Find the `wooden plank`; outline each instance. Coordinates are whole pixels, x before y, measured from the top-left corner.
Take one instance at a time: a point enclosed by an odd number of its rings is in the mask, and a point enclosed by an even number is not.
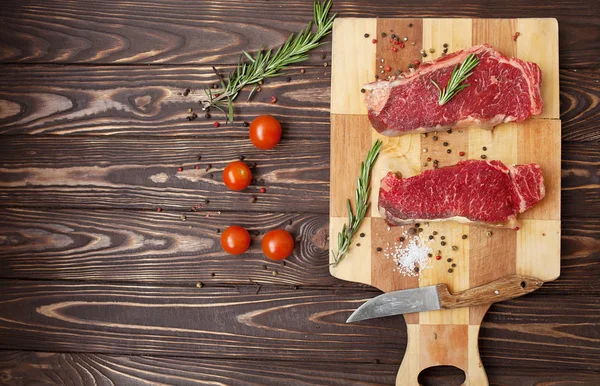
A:
[[[264,0],[223,5],[219,3],[201,3],[193,4],[180,0],[168,0],[157,4],[148,0],[135,3],[135,9],[130,4],[109,0],[91,3],[85,2],[72,3],[63,0],[50,2],[37,2],[25,8],[11,1],[3,7],[3,23],[0,27],[2,62],[50,63],[174,63],[181,64],[214,63],[235,63],[242,50],[255,51],[264,46],[270,48],[284,43],[290,33],[300,31],[312,17],[312,7],[303,0],[293,0],[280,7],[268,0]],[[560,25],[560,39],[561,65],[567,67],[595,67],[598,59],[598,16],[589,10],[594,6],[586,1],[571,2],[566,8],[560,0],[553,0],[540,4],[531,2],[503,3],[482,6],[475,2],[452,0],[440,7],[439,2],[432,0],[399,4],[393,0],[385,0],[367,4],[350,0],[335,0],[333,9],[341,17],[445,17],[474,17],[510,18],[518,15],[523,18],[538,17],[557,17]],[[326,45],[311,56],[311,63],[322,64],[321,52],[329,53],[332,46]]]
[[[184,214],[146,211],[87,211],[76,210],[42,211],[14,209],[4,209],[0,214],[0,277],[24,278],[41,277],[63,279],[174,283],[193,285],[197,283],[264,284],[328,286],[341,284],[328,274],[326,263],[328,254],[327,235],[328,225],[326,216],[273,213],[242,213],[203,211]],[[260,241],[263,234],[275,228],[284,228],[290,231],[297,241],[294,254],[283,263],[267,260],[261,250]],[[242,256],[233,256],[223,252],[219,243],[220,232],[232,224],[238,224],[249,230],[253,239],[250,250]]]
[[[260,114],[272,114],[282,121],[284,129],[284,138],[329,139],[330,67],[304,67],[305,73],[300,72],[300,66],[287,71],[287,76],[267,80],[251,102],[246,102],[248,91],[242,92],[235,106],[236,122],[226,126],[222,112],[213,111],[210,119],[205,119],[199,108],[198,102],[202,97],[201,87],[210,86],[216,79],[210,66],[36,66],[5,66],[0,75],[0,134],[112,135],[195,136],[213,136],[215,131],[214,121],[222,122],[217,132],[224,136],[246,138],[248,129],[241,124]],[[583,141],[600,141],[600,113],[597,92],[600,69],[569,70],[563,69],[560,73],[562,140]],[[187,121],[188,108],[193,108],[201,116],[192,122]],[[186,97],[179,94],[189,87],[193,92]],[[269,102],[272,95],[278,98],[276,105]],[[232,67],[218,67],[227,72]]]
[[[249,280],[262,285],[266,284],[329,287],[356,286],[352,283],[338,280],[330,276],[327,264],[327,215],[306,215],[271,213],[224,213],[205,218],[203,213],[188,213],[184,222],[178,214],[138,211],[70,210],[36,210],[4,208],[0,213],[0,277],[44,280],[83,280],[120,281],[193,285],[199,281],[206,284],[229,285],[250,284]],[[563,220],[561,276],[558,281],[545,284],[544,288],[580,296],[600,295],[599,289],[594,283],[600,275],[600,220],[572,218]],[[297,239],[297,247],[293,256],[284,264],[267,261],[260,252],[257,233],[276,227],[286,227]],[[249,252],[241,257],[227,255],[219,249],[217,229],[222,229],[233,223],[242,224],[252,231],[254,242]],[[482,269],[488,267],[490,275],[499,275],[491,270],[497,267],[481,256]],[[418,285],[417,278],[398,275],[397,280],[412,280],[412,286]],[[196,240],[204,240],[211,248],[205,252]],[[381,276],[374,272],[372,283],[379,287],[384,285],[377,282]],[[384,259],[381,253],[373,252],[374,257]],[[467,243],[458,245],[460,249],[469,247]],[[466,242],[474,242],[474,236],[470,236]],[[481,283],[475,280],[472,285]]]
[[[371,362],[384,358],[391,363],[399,364],[406,341],[406,331],[399,317],[366,321],[359,324],[344,324],[345,320],[358,305],[378,293],[359,290],[291,290],[279,287],[264,288],[257,295],[254,286],[220,287],[172,287],[96,284],[76,282],[21,281],[3,280],[0,298],[0,349],[60,352],[86,352],[170,356],[297,360],[300,350],[303,357],[316,362]],[[598,297],[577,297],[543,288],[525,297],[492,306],[483,323],[479,341],[484,365],[518,367],[525,361],[533,368],[552,369],[592,370],[600,362],[600,349],[594,336],[600,313]],[[530,312],[535,304],[535,313]]]
[[[73,384],[132,385],[155,383],[186,385],[207,382],[225,383],[229,385],[243,385],[252,382],[263,385],[319,384],[336,385],[391,385],[395,380],[397,365],[379,361],[368,364],[339,362],[335,363],[308,362],[308,358],[300,358],[296,361],[268,361],[203,359],[179,357],[137,356],[124,356],[100,354],[71,354],[16,351],[0,351],[0,376],[7,383],[18,381],[24,384]],[[510,385],[544,383],[559,384],[595,385],[600,373],[592,371],[570,372],[562,369],[544,370],[521,367],[514,368],[498,367],[486,367],[491,385]],[[450,368],[434,368],[425,372],[419,379],[422,385],[456,385],[460,375]]]
[[[220,138],[196,140],[192,138],[158,138],[146,139],[114,137],[26,137],[4,136],[0,142],[0,207],[24,206],[28,207],[139,208],[155,210],[158,206],[169,210],[188,211],[193,206],[200,205],[206,196],[212,202],[206,209],[218,210],[271,211],[314,213],[327,213],[329,205],[329,144],[320,141],[284,140],[272,151],[266,152],[254,148],[249,141],[240,139],[224,141]],[[562,142],[562,217],[600,217],[600,198],[597,193],[596,171],[600,162],[600,149],[583,142]],[[265,194],[257,193],[259,186],[254,186],[247,192],[231,192],[222,186],[220,172],[228,162],[235,159],[244,154],[248,163],[258,163],[255,173],[258,181],[262,179],[267,190]],[[247,201],[256,194],[258,201],[251,204]],[[179,165],[184,167],[184,173],[176,172]],[[213,168],[207,172],[205,168],[209,163]],[[192,169],[200,164],[201,170]],[[202,160],[196,161],[200,153]]]
[[[210,111],[211,117],[207,120],[199,102],[206,98],[203,89],[218,82],[211,66],[68,66],[16,66],[6,66],[0,74],[0,134],[45,134],[177,136],[188,135],[213,137],[216,132],[223,136],[248,137],[248,128],[243,126],[243,121],[250,121],[260,114],[269,114],[278,117],[284,129],[283,138],[329,138],[330,67],[292,67],[283,76],[266,80],[259,91],[247,102],[250,89],[241,92],[235,104],[235,123],[226,125],[225,115],[217,110]],[[187,119],[190,107],[200,116],[191,122]],[[226,74],[232,70],[232,66],[223,66],[218,69]],[[271,104],[271,95],[277,98],[277,104]],[[215,121],[221,124],[217,130],[213,125]],[[186,89],[190,89],[189,95],[184,95]]]
[[[245,211],[296,211],[326,213],[328,206],[329,144],[318,141],[282,141],[276,148],[267,152],[254,147],[248,139],[224,140],[216,135],[209,139],[197,140],[190,138],[134,138],[82,137],[78,139],[62,137],[8,137],[3,138],[0,144],[0,198],[3,206],[40,206],[124,208],[141,208],[155,210],[159,207],[170,210],[189,211],[191,207],[203,204],[206,198],[211,202],[205,209]],[[229,162],[239,159],[241,155],[245,156],[245,162],[256,165],[253,172],[256,182],[242,192],[235,192],[226,188],[222,182],[222,171]],[[253,195],[258,198],[255,203],[249,202]],[[259,193],[260,187],[266,187],[266,193]],[[185,168],[178,173],[178,167]]]

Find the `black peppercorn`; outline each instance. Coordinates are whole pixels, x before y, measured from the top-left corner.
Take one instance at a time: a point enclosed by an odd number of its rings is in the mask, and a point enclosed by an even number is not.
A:
[[[486,159],[488,157],[484,154],[483,154],[479,157],[482,159]]]
[[[434,236],[430,235],[429,238],[431,240],[435,239],[434,238]]]
[[[361,90],[361,94],[362,92],[363,94],[367,91],[363,88],[361,88],[360,92]]]
[[[244,121],[242,125],[244,126],[242,127],[248,127],[249,125],[250,124],[246,121]]]
[[[401,242],[402,242],[406,239],[404,237],[400,237],[399,240]]]
[[[445,240],[444,242],[443,240],[441,243],[442,246],[445,246],[446,244]]]
[[[441,236],[441,240],[445,240],[445,236]]]
[[[364,36],[366,38],[368,38],[370,35],[367,33],[365,33]]]
[[[376,251],[377,249],[377,252],[381,252],[382,250],[382,248],[381,247],[377,247]]]
[[[447,142],[443,142],[443,146],[447,146],[450,144]]]
[[[365,237],[365,233],[360,233],[359,237],[360,236],[361,237]]]
[[[432,233],[434,236],[438,234],[438,232],[437,231],[433,231]]]
[[[454,263],[450,266],[455,267],[456,267],[456,264]]]
[[[453,271],[452,267],[451,269],[450,267],[448,270],[449,273],[452,273]]]
[[[452,262],[452,258],[448,258],[447,261],[448,262]]]
[[[447,153],[450,154],[452,152],[451,149],[447,149]]]
[[[435,142],[436,140],[437,142],[438,138],[437,136],[433,136],[432,138]]]
[[[467,239],[467,235],[465,233],[463,236],[462,234],[462,239]]]
[[[453,133],[452,132],[452,129],[448,129],[447,132],[449,134]]]
[[[484,151],[488,150],[486,149],[488,148],[484,146],[482,149]]]

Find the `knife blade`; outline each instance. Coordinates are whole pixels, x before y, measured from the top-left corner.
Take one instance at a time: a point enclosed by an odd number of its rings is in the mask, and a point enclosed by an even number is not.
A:
[[[467,307],[493,303],[522,296],[538,289],[543,285],[542,281],[534,277],[519,275],[507,275],[489,283],[454,294],[450,293],[446,284],[396,291],[383,294],[369,300],[356,309],[345,322],[349,323],[369,319],[409,313]]]

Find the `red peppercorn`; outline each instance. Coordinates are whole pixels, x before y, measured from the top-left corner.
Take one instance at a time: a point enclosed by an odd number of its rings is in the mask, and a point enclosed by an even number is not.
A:
[[[377,42],[377,39],[373,39],[372,42],[374,44],[378,43]]]
[[[400,42],[399,43],[400,48],[404,48],[405,47],[404,43]]]
[[[221,95],[217,93],[218,94],[213,95],[216,97],[219,97]]]
[[[390,43],[394,43],[394,39],[392,38],[390,38]]]
[[[387,66],[383,69],[387,72],[391,71],[391,68],[388,66]]]
[[[459,151],[459,156],[464,156],[465,154],[464,150],[463,152],[462,150],[460,153]]]
[[[399,50],[395,47],[391,47],[391,49],[393,52],[397,52]]]
[[[213,125],[216,129],[217,128],[220,126],[219,122],[214,122]]]
[[[260,189],[260,193],[265,193],[266,191],[266,190],[264,187]]]
[[[277,98],[275,96],[271,96],[271,103],[274,104],[277,102]]]
[[[427,162],[431,162],[432,158],[431,157],[427,157],[426,161],[427,159]]]
[[[157,212],[162,212],[162,208],[160,207],[158,207],[157,210]]]
[[[417,60],[414,60],[413,65],[415,66],[417,66],[421,63]]]
[[[400,45],[401,44],[398,40],[394,40],[393,43],[396,45]]]
[[[441,256],[439,255],[437,255],[436,258],[436,260],[441,260]]]
[[[200,165],[196,165],[195,167],[196,169],[200,169]]]
[[[514,230],[517,231],[521,228],[519,227],[515,227]]]

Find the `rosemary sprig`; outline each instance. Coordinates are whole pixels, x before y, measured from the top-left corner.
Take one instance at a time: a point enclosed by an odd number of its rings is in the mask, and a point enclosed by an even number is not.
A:
[[[228,121],[232,122],[234,117],[233,110],[233,102],[244,87],[248,85],[254,85],[248,98],[249,99],[257,89],[260,82],[267,78],[281,75],[280,71],[290,65],[304,61],[308,59],[307,53],[321,45],[320,40],[331,32],[336,14],[328,16],[330,10],[332,6],[332,0],[314,0],[314,22],[310,22],[304,30],[297,34],[291,34],[285,43],[274,52],[270,49],[266,51],[260,50],[254,57],[246,51],[241,55],[237,65],[227,78],[215,71],[220,81],[220,88],[215,90],[205,89],[207,100],[203,101],[203,111],[214,107],[224,112],[227,108]],[[312,31],[313,23],[316,27],[316,32]]]
[[[368,153],[365,162],[361,162],[360,176],[357,180],[357,187],[355,193],[355,201],[356,213],[353,213],[350,201],[351,200],[347,199],[348,222],[343,225],[341,232],[338,233],[338,238],[337,253],[332,250],[333,262],[331,265],[337,266],[345,257],[352,241],[352,238],[360,226],[370,204],[368,200],[370,192],[370,180],[372,168],[379,154],[382,144],[381,140],[377,140]]]
[[[432,79],[430,80],[440,92],[439,101],[439,106],[443,105],[449,101],[459,92],[471,84],[462,84],[468,77],[472,75],[472,71],[479,63],[479,58],[472,54],[469,54],[459,68],[457,63],[454,67],[450,79],[446,87],[442,90],[438,84]]]

